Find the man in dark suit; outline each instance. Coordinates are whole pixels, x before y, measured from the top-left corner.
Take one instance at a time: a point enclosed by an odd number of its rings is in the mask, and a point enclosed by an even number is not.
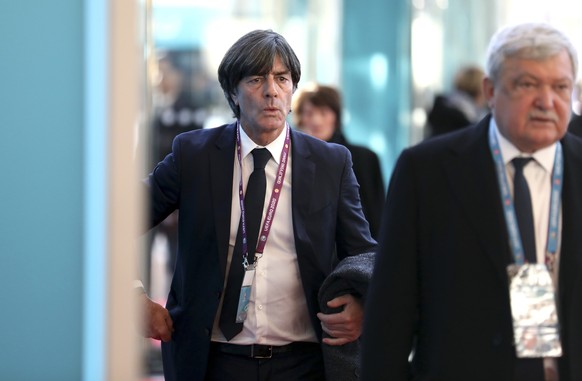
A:
[[[325,380],[320,343],[323,330],[332,337],[323,339],[323,345],[342,345],[356,340],[360,336],[363,308],[358,297],[343,294],[327,304],[338,309],[338,313],[322,314],[317,303],[318,290],[338,259],[373,252],[376,246],[362,212],[349,152],[345,147],[330,145],[291,129],[285,121],[291,109],[291,100],[300,78],[300,64],[292,49],[282,36],[269,30],[257,30],[244,35],[228,50],[218,69],[219,81],[237,121],[229,125],[181,134],[174,141],[172,153],[156,166],[147,182],[152,207],[151,224],[156,225],[175,209],[179,209],[179,251],[166,309],[143,296],[148,335],[162,341],[165,380]],[[267,181],[262,186],[264,211],[259,214],[261,238],[251,233],[252,215],[258,208],[250,207],[246,195],[256,174],[262,171]],[[227,308],[231,301],[230,295],[247,302],[238,311]],[[250,288],[249,298],[244,293],[243,280]],[[231,281],[237,272],[241,280]]]
[[[362,379],[366,381],[467,381],[582,380],[582,241],[579,236],[582,222],[582,141],[566,133],[570,112],[571,93],[577,71],[577,55],[569,39],[547,24],[523,24],[500,30],[492,39],[488,50],[487,73],[483,86],[492,114],[473,127],[425,142],[402,152],[391,178],[379,241],[380,247],[366,303],[364,329],[362,337]],[[553,357],[536,354],[533,358],[518,357],[514,343],[514,332],[508,271],[509,264],[523,262],[523,257],[516,256],[526,237],[535,238],[531,262],[555,264],[548,271],[555,284],[562,356]],[[511,160],[516,157],[532,158],[522,171],[531,192],[533,216],[532,234],[522,234],[511,212],[514,166]],[[557,202],[550,205],[552,189],[561,186],[563,191],[553,197]],[[558,246],[545,247],[550,238]],[[563,162],[563,172],[553,170],[560,167]],[[561,176],[563,181],[551,182]]]

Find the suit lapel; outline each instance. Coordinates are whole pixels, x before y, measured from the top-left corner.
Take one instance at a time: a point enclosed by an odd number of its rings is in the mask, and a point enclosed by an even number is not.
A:
[[[507,274],[506,269],[510,256],[507,230],[501,206],[501,199],[494,165],[489,148],[488,139],[489,118],[485,118],[473,128],[473,134],[460,145],[452,148],[452,158],[444,164],[447,179],[452,193],[459,201],[469,222],[477,233],[480,242],[501,280],[507,283]]]
[[[215,227],[217,238],[217,244],[219,253],[220,267],[224,280],[228,251],[228,245],[230,233],[230,225],[232,198],[232,188],[234,161],[235,143],[236,143],[235,134],[236,122],[225,128],[216,141],[215,149],[210,152],[210,181],[213,195],[212,199],[214,214]]]
[[[309,211],[311,208],[311,196],[313,196],[313,188],[315,172],[315,164],[311,159],[311,153],[304,141],[304,137],[292,130],[291,131],[292,167],[292,211],[294,232],[296,241],[305,242],[309,240],[308,236],[305,230],[304,214],[299,211]]]

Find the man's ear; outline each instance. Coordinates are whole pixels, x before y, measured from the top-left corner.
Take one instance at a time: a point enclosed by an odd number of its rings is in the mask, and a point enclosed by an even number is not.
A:
[[[235,103],[234,104],[238,106],[238,98],[236,92],[237,91],[233,91],[230,95],[231,100]]]
[[[490,109],[493,109],[495,93],[495,86],[492,80],[488,77],[484,77],[482,83],[482,91],[485,98]]]

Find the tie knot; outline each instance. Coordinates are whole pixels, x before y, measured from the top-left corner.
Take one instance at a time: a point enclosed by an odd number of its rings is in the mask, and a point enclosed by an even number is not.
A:
[[[253,156],[254,162],[254,169],[264,169],[267,163],[271,156],[270,151],[265,148],[256,148],[251,152]]]
[[[512,160],[512,163],[516,171],[517,172],[521,172],[527,163],[528,163],[534,159],[531,157],[517,157]]]

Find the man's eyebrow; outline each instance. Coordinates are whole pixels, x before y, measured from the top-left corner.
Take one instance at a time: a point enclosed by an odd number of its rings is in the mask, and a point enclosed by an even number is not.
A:
[[[281,75],[290,74],[291,72],[290,70],[286,69],[287,70],[282,70],[271,73],[274,75]]]

